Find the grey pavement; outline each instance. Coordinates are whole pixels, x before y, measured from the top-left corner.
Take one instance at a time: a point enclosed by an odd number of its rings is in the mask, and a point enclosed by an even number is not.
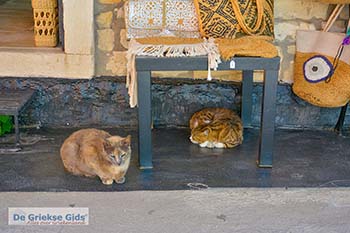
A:
[[[210,232],[269,233],[286,232],[335,233],[350,232],[350,188],[286,189],[277,188],[273,189],[240,188],[232,189],[210,189],[195,191],[145,191],[123,192],[76,192],[54,193],[31,193],[7,192],[0,193],[0,233],[81,233],[109,233],[116,232],[131,233],[135,232],[150,233],[193,233]],[[89,226],[7,226],[7,207],[89,207]]]

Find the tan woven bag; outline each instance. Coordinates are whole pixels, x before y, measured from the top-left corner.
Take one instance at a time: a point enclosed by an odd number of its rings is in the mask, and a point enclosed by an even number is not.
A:
[[[224,38],[234,38],[248,35],[274,37],[274,19],[273,10],[274,0],[247,0],[243,1],[239,0],[194,0],[199,20],[200,29],[201,35],[205,37]]]
[[[350,20],[349,23],[349,30],[347,34],[341,33],[332,33],[327,31],[340,13],[339,8],[335,14],[331,16],[328,21],[324,31],[297,31],[297,49],[295,61],[294,78],[293,92],[301,98],[314,105],[322,107],[341,107],[348,103],[350,99]]]

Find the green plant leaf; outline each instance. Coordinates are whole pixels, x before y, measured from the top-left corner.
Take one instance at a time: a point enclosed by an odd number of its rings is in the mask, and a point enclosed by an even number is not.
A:
[[[11,116],[1,115],[0,116],[0,135],[2,135],[6,133],[8,133],[12,131],[13,127],[12,117]]]
[[[6,115],[0,115],[0,122],[7,122],[10,118],[11,120],[11,117]]]

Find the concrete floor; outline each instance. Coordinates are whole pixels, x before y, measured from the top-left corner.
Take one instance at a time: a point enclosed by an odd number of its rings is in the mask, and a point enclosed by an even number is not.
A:
[[[148,233],[232,233],[348,233],[350,226],[349,218],[350,214],[350,190],[346,188],[296,189],[256,189],[211,189],[203,191],[148,191],[101,193],[97,192],[91,193],[0,193],[0,233],[96,233],[110,233],[118,232],[137,233],[141,232]],[[7,207],[32,207],[89,207],[89,226],[7,226]]]
[[[154,170],[141,172],[137,167],[137,139],[135,130],[108,129],[109,132],[124,135],[129,133],[133,134],[133,160],[124,185],[103,186],[99,180],[73,176],[64,172],[59,155],[59,148],[63,141],[73,130],[60,129],[42,129],[23,135],[23,139],[27,144],[20,153],[0,153],[0,197],[0,233],[96,233],[126,232],[165,233],[219,232],[258,233],[347,233],[350,228],[350,189],[345,187],[350,186],[350,140],[325,131],[304,131],[278,130],[276,136],[274,169],[257,169],[255,163],[258,140],[258,130],[245,130],[245,143],[236,149],[228,150],[218,150],[202,149],[188,142],[188,129],[162,129],[153,131],[154,151]],[[7,224],[7,207],[89,207],[89,226],[11,226]],[[238,187],[284,187],[282,188],[236,188]],[[12,136],[6,136],[0,142],[12,140]],[[14,191],[50,191],[48,192],[12,192]],[[93,192],[58,192],[60,191],[95,191]],[[94,192],[97,191],[120,191],[130,192]],[[317,188],[289,188],[291,187],[319,187]]]
[[[277,130],[276,135],[274,165],[273,169],[258,169],[255,163],[258,145],[258,130],[251,129],[244,131],[245,143],[236,149],[222,150],[202,149],[188,141],[189,132],[187,129],[157,129],[153,131],[154,170],[140,171],[137,166],[137,135],[134,130],[108,129],[112,134],[126,135],[131,133],[133,137],[132,154],[132,162],[126,177],[126,183],[122,185],[105,186],[96,178],[76,177],[65,172],[62,165],[59,154],[59,149],[63,141],[73,130],[69,129],[42,129],[28,133],[24,138],[27,144],[34,144],[25,146],[22,151],[15,153],[0,153],[0,191],[113,191],[158,190],[176,190],[197,189],[209,187],[213,188],[232,187],[350,187],[350,139],[337,136],[334,132],[322,131]],[[3,142],[11,139],[7,138],[0,138]]]

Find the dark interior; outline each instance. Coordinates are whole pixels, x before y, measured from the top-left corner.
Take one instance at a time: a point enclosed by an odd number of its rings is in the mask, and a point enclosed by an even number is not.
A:
[[[31,0],[0,0],[0,47],[34,47],[33,22],[33,17],[31,4]]]

